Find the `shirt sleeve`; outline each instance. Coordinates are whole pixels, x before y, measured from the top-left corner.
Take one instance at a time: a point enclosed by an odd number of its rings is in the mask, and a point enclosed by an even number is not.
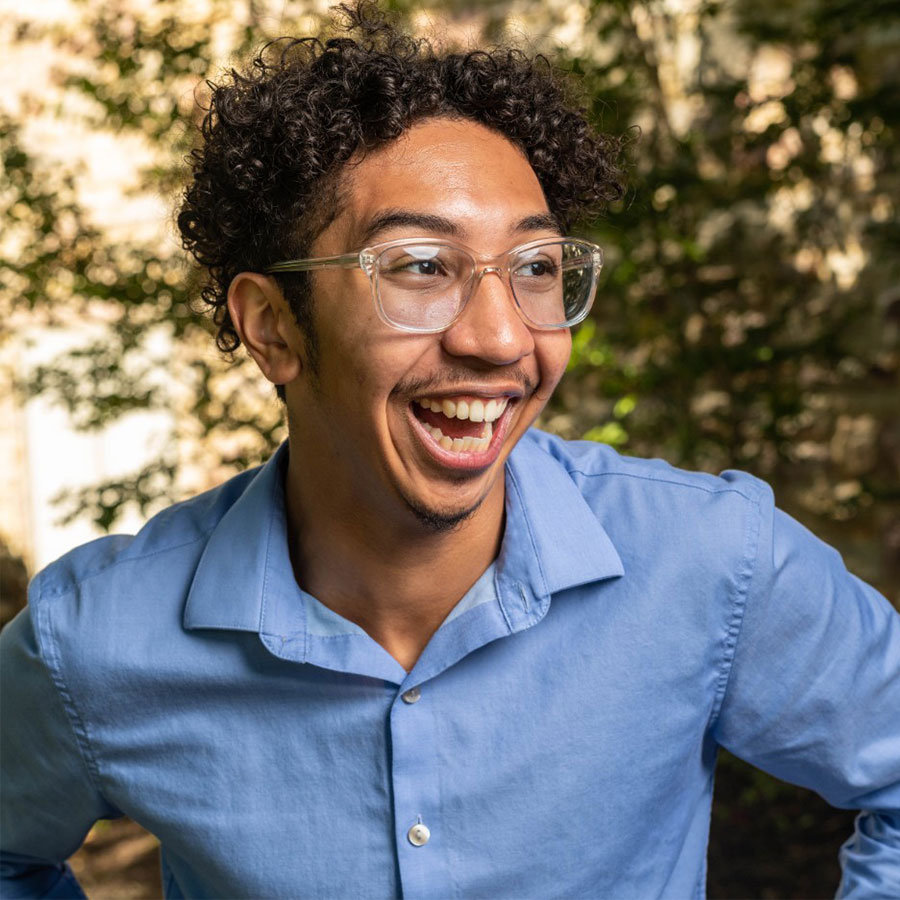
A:
[[[755,565],[749,570],[744,593],[738,600],[734,628],[726,643],[731,653],[723,697],[713,732],[718,742],[739,757],[781,779],[815,790],[835,807],[861,809],[854,835],[841,849],[842,880],[837,895],[844,898],[900,898],[900,617],[884,597],[845,570],[840,555],[770,503],[761,507]]]
[[[0,729],[0,764],[2,768],[3,790],[0,805],[0,895],[4,898],[85,897],[65,860],[78,849],[96,819],[114,817],[119,814],[106,803],[95,786],[83,728],[78,723],[63,684],[48,659],[49,640],[42,640],[33,618],[42,613],[26,607],[0,634],[0,702],[3,708]]]

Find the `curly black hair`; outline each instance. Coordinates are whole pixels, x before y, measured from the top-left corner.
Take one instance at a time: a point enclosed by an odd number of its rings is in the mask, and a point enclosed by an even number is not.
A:
[[[583,109],[570,98],[566,81],[543,56],[529,57],[518,49],[498,48],[489,51],[447,52],[403,32],[370,0],[360,0],[354,5],[337,6],[344,34],[327,40],[281,38],[265,46],[245,73],[231,70],[222,84],[213,85],[209,108],[201,124],[202,142],[190,155],[192,174],[177,221],[185,247],[208,272],[200,297],[212,309],[219,349],[231,353],[241,344],[226,306],[229,283],[241,271],[262,271],[275,260],[307,256],[311,244],[337,214],[340,202],[336,175],[356,152],[371,150],[397,138],[416,121],[437,116],[471,119],[506,137],[523,151],[541,183],[550,211],[563,229],[598,212],[623,194],[624,180],[619,161],[623,139],[592,132]],[[291,272],[277,277],[316,362],[308,274]]]

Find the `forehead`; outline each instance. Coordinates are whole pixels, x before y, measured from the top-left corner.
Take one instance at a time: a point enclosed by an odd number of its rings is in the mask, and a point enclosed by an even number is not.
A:
[[[441,118],[417,123],[396,140],[351,162],[347,167],[348,181],[344,195],[343,211],[339,218],[348,239],[357,243],[374,237],[369,226],[384,216],[385,211],[401,210],[442,219],[453,225],[453,235],[467,242],[489,241],[494,234],[500,242],[517,232],[517,225],[528,217],[546,216],[548,209],[539,181],[523,152],[506,138],[475,122]]]

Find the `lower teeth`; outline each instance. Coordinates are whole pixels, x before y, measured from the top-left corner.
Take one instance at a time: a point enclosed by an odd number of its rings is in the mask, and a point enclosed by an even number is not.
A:
[[[437,443],[445,450],[458,453],[467,452],[484,452],[490,444],[493,432],[492,423],[485,423],[481,437],[477,438],[470,436],[463,438],[451,438],[445,435],[439,428],[425,424],[426,429]]]

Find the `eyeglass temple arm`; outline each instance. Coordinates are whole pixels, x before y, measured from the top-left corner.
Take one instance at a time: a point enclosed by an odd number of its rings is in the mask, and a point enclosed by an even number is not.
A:
[[[354,253],[318,258],[286,260],[275,263],[266,268],[265,273],[305,271],[329,267],[340,267],[349,268],[361,265],[360,253]]]

